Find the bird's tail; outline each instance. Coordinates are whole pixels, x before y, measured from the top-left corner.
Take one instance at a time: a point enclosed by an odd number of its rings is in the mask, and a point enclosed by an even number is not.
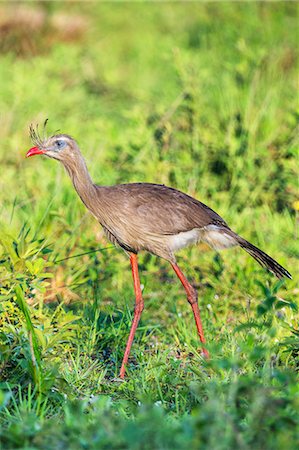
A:
[[[264,252],[240,236],[236,235],[239,245],[256,260],[259,264],[267,269],[275,275],[276,277],[280,279],[284,277],[292,278],[291,274],[283,267],[276,261]]]
[[[264,252],[237,234],[227,227],[219,226],[213,224],[206,227],[203,236],[202,234],[202,239],[212,247],[218,250],[239,245],[241,247],[255,259],[259,264],[267,269],[280,279],[284,277],[292,278],[291,274],[288,271],[272,258]]]

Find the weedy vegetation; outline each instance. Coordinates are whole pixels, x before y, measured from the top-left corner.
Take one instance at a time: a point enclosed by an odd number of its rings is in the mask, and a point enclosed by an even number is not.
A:
[[[2,449],[214,449],[295,449],[298,443],[299,386],[298,381],[299,341],[298,318],[298,171],[298,103],[295,95],[298,78],[296,30],[297,5],[291,2],[275,3],[197,3],[123,4],[44,2],[12,4],[1,3],[0,37],[0,134],[1,138],[0,217],[0,440]],[[199,291],[199,299],[211,360],[203,361],[191,312],[182,289],[166,262],[148,254],[140,255],[140,269],[146,306],[136,336],[125,381],[116,380],[131,322],[134,299],[128,257],[106,241],[99,226],[83,207],[61,165],[44,158],[23,159],[29,146],[29,124],[43,123],[49,117],[49,134],[59,129],[77,138],[95,182],[104,184],[139,181],[165,183],[193,195],[219,212],[236,231],[272,255],[293,274],[293,280],[278,281],[238,248],[217,254],[202,245],[180,252],[179,263]]]

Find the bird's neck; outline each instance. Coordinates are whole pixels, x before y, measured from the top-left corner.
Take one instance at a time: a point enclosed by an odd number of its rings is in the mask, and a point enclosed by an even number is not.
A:
[[[83,202],[88,208],[92,210],[92,198],[94,197],[96,188],[91,178],[84,159],[80,154],[74,159],[63,161],[65,167],[69,175],[78,194]]]

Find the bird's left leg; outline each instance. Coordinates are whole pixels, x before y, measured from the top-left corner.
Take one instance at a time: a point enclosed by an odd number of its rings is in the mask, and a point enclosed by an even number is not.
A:
[[[139,277],[138,268],[138,262],[136,254],[130,253],[130,260],[132,271],[134,285],[135,299],[135,303],[134,316],[129,336],[126,347],[125,353],[124,355],[120,372],[120,378],[124,379],[125,373],[125,366],[127,363],[136,330],[141,316],[141,314],[144,308],[144,304],[142,296]]]
[[[185,276],[180,269],[177,264],[171,263],[172,266],[176,274],[180,280],[186,292],[188,301],[191,305],[195,320],[198,333],[200,340],[203,345],[203,352],[204,356],[208,358],[209,354],[204,345],[206,342],[203,331],[198,304],[198,297],[196,289],[191,285]]]

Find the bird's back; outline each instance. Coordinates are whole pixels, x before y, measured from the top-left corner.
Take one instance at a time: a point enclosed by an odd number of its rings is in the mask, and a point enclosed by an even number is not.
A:
[[[133,222],[141,227],[143,231],[147,230],[153,233],[171,235],[190,230],[194,228],[201,228],[212,224],[227,227],[225,221],[214,211],[204,204],[190,196],[178,190],[163,185],[147,183],[133,183],[129,184],[122,184],[106,187],[97,187],[98,194],[101,199],[105,198],[105,202],[109,204],[108,209],[113,216],[120,219],[127,218],[129,222]]]
[[[169,250],[171,237],[194,230],[202,229],[210,225],[228,228],[227,224],[216,212],[197,200],[180,191],[163,185],[147,183],[133,183],[111,186],[96,186],[98,208],[95,210],[93,203],[93,213],[104,227],[109,238],[129,250],[139,251],[145,249],[164,257]],[[194,242],[197,237],[194,235]]]

